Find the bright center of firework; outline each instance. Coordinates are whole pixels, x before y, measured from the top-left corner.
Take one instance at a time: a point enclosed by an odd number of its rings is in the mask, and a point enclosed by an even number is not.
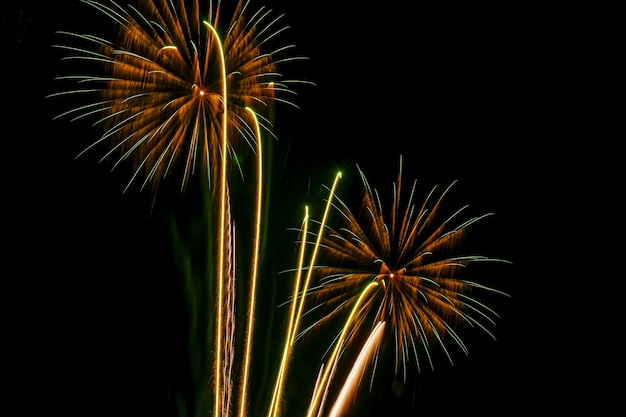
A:
[[[390,270],[387,274],[387,278],[390,280],[392,280],[401,276],[402,274],[403,276],[403,269],[399,269],[401,270],[391,271]]]
[[[191,87],[192,93],[195,95],[203,96],[207,93],[206,92],[203,88],[200,88],[197,84],[193,84]]]

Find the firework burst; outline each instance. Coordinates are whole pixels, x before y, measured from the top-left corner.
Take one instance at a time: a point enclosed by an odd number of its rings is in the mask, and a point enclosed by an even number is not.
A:
[[[121,7],[117,3],[80,0],[110,18],[120,31],[115,42],[96,35],[70,32],[57,32],[69,41],[54,46],[66,52],[64,60],[93,63],[86,66],[92,73],[61,76],[56,79],[77,83],[76,87],[50,95],[55,97],[88,96],[90,101],[57,115],[75,120],[93,117],[100,131],[99,138],[80,154],[101,145],[106,149],[101,161],[110,160],[113,168],[128,161],[133,166],[133,174],[126,188],[138,181],[143,189],[149,183],[156,188],[161,180],[170,175],[181,178],[181,188],[185,187],[194,171],[206,172],[213,184],[218,181],[221,152],[234,155],[237,141],[245,140],[253,152],[256,148],[255,130],[246,108],[254,109],[264,130],[271,133],[273,108],[277,101],[296,106],[289,98],[294,93],[290,86],[298,81],[284,80],[277,67],[283,62],[305,59],[288,55],[294,45],[283,45],[266,51],[287,27],[281,24],[281,16],[276,17],[266,7],[250,13],[247,1],[239,1],[229,23],[221,30],[221,2],[207,2],[208,8],[203,10],[199,1],[139,0],[136,6]],[[228,139],[225,150],[221,139],[225,134]],[[227,124],[222,121],[225,112]]]
[[[468,350],[458,330],[461,324],[479,328],[495,339],[489,327],[495,325],[496,313],[472,295],[472,290],[485,290],[507,295],[499,291],[476,282],[459,278],[459,273],[469,265],[481,262],[508,262],[504,260],[475,255],[458,255],[458,248],[469,227],[491,214],[463,219],[467,205],[448,215],[444,213],[443,201],[454,183],[438,195],[435,186],[421,205],[415,203],[416,181],[412,185],[408,199],[404,205],[402,198],[402,158],[400,158],[400,169],[393,190],[391,207],[387,215],[384,211],[378,191],[371,187],[361,169],[357,167],[364,188],[360,212],[356,216],[339,197],[333,205],[339,218],[340,227],[334,229],[330,220],[325,223],[320,242],[316,265],[312,268],[313,284],[306,294],[311,315],[322,313],[302,333],[306,332],[332,321],[346,322],[340,335],[335,339],[333,353],[328,360],[324,377],[316,388],[309,415],[314,415],[320,408],[320,403],[327,394],[331,368],[336,368],[340,353],[350,346],[359,347],[366,336],[372,332],[377,323],[386,322],[386,339],[392,341],[395,354],[395,372],[406,378],[407,366],[413,361],[419,372],[424,362],[433,370],[433,350],[440,349],[452,364],[451,342],[467,354]],[[319,235],[308,231],[312,238],[308,241],[319,240]],[[372,362],[377,362],[377,353]]]
[[[271,11],[263,7],[254,12],[249,11],[249,1],[241,0],[233,7],[232,19],[222,26],[222,2],[207,1],[203,10],[199,0],[138,0],[136,4],[123,7],[112,1],[80,0],[108,18],[119,31],[115,41],[102,36],[70,32],[58,32],[69,39],[68,43],[53,45],[66,53],[64,60],[81,62],[80,68],[85,74],[62,76],[58,80],[75,82],[78,86],[49,96],[80,99],[81,103],[58,115],[72,120],[95,119],[94,125],[99,129],[99,138],[78,155],[100,146],[106,149],[101,161],[110,161],[113,168],[130,163],[132,174],[124,191],[137,182],[141,189],[149,185],[154,193],[166,177],[181,177],[181,191],[185,189],[194,173],[200,173],[202,216],[206,221],[208,236],[205,251],[206,274],[187,279],[186,295],[199,303],[190,305],[193,336],[199,339],[201,359],[193,363],[207,364],[203,357],[213,356],[213,366],[201,370],[193,369],[195,396],[189,409],[191,414],[209,413],[209,400],[213,402],[212,416],[227,416],[236,410],[240,417],[247,415],[249,377],[260,244],[263,171],[261,129],[271,135],[275,103],[279,102],[298,107],[288,99],[294,93],[290,86],[303,81],[285,80],[278,69],[282,63],[305,58],[288,56],[294,45],[271,46],[287,27],[280,24],[282,16],[274,17]],[[231,210],[230,160],[238,161],[238,141],[247,142],[248,150],[256,156],[256,193],[249,277],[243,281],[247,292],[243,357],[241,369],[233,365],[238,350],[235,344],[236,325],[239,321],[235,311],[236,280],[235,223]],[[236,372],[241,373],[239,387],[233,384]],[[233,397],[237,391],[240,398],[235,405]],[[212,394],[208,395],[208,384],[213,386]],[[243,241],[248,241],[245,230]]]

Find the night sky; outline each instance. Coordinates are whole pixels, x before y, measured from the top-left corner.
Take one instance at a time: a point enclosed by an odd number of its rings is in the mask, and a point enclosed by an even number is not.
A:
[[[399,396],[385,383],[360,400],[361,415],[453,416],[564,415],[624,416],[623,274],[623,168],[619,146],[624,129],[614,130],[618,112],[612,101],[617,50],[611,49],[617,32],[609,11],[539,9],[529,6],[485,8],[446,6],[434,8],[391,8],[384,2],[365,8],[357,1],[343,1],[339,7],[312,1],[252,2],[283,12],[298,53],[311,59],[289,67],[287,75],[316,83],[298,88],[300,110],[277,108],[273,190],[278,202],[272,238],[289,248],[297,236],[286,229],[299,226],[305,203],[322,211],[323,184],[330,185],[338,169],[345,173],[339,195],[359,192],[354,164],[359,164],[372,184],[387,196],[397,171],[399,154],[405,158],[405,179],[418,179],[424,190],[458,180],[450,204],[468,204],[479,212],[497,213],[472,231],[469,240],[488,255],[513,262],[486,275],[511,297],[490,300],[501,316],[495,329],[496,343],[482,336],[468,339],[470,355],[423,375],[413,375]],[[126,173],[97,163],[97,156],[75,159],[76,154],[96,137],[88,125],[51,119],[59,110],[45,95],[57,90],[58,56],[51,48],[57,30],[98,27],[99,21],[80,21],[84,6],[77,1],[4,1],[1,14],[3,92],[2,167],[5,232],[3,287],[5,363],[9,402],[15,399],[22,415],[57,413],[68,416],[163,416],[167,397],[163,385],[173,372],[172,358],[180,332],[180,306],[160,217],[151,210],[151,196],[134,189],[123,195]],[[274,283],[278,292],[264,301],[281,303],[292,288]],[[291,268],[295,259],[280,256],[275,269]]]

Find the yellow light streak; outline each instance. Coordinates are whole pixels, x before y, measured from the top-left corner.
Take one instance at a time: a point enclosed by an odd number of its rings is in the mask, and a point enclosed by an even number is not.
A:
[[[353,319],[360,308],[362,302],[370,290],[379,284],[375,281],[371,281],[364,289],[357,300],[343,328],[339,338],[336,342],[332,353],[325,368],[319,384],[315,392],[306,417],[312,417],[320,407],[320,401],[322,394],[326,392],[329,386],[330,380],[330,371],[336,367],[334,365],[336,361],[339,351],[343,345],[344,340],[352,324]]]
[[[292,333],[294,332],[294,326],[298,296],[304,261],[306,245],[306,239],[308,231],[308,221],[309,217],[308,210],[308,206],[305,206],[305,215],[302,224],[301,242],[299,258],[295,284],[292,299],[288,330],[286,334],[285,344],[278,375],[274,390],[270,407],[268,417],[278,417],[280,395],[282,391],[284,383],[284,377],[292,351],[293,341]]]
[[[322,238],[324,229],[331,206],[332,198],[334,196],[337,185],[342,176],[341,172],[338,172],[336,176],[332,187],[329,196],[323,217],[320,226],[320,230],[318,234],[311,258],[305,282],[302,291],[302,295],[298,309],[298,312],[296,316],[296,320],[292,334],[291,343],[293,344],[298,327],[304,304],[304,300],[310,284],[310,281],[316,258]]]
[[[295,316],[294,311],[299,290],[299,283],[301,278],[306,242],[306,226],[308,218],[308,208],[305,217],[305,233],[303,233],[299,265],[297,273],[297,281],[294,290],[294,297],[292,303],[292,309],[285,347],[269,412],[267,417],[274,417],[278,416],[280,398],[284,384],[284,380],[291,354],[292,347],[295,341],[307,291],[309,286],[313,268],[329,212],[332,205],[332,200],[339,182],[342,176],[342,172],[338,172],[331,188],[315,245],[310,260],[310,264],[301,294],[300,300]]]
[[[263,164],[262,147],[260,130],[258,120],[254,111],[246,106],[246,110],[251,114],[254,121],[255,132],[257,140],[257,183],[256,206],[254,249],[250,292],[249,299],[249,307],[247,325],[246,347],[243,368],[243,373],[240,394],[239,416],[244,417],[246,414],[246,400],[249,375],[249,370],[251,359],[252,337],[253,333],[256,291],[256,284],[258,272],[261,220],[262,198]]]
[[[214,395],[214,417],[220,417],[220,411],[222,398],[221,393],[221,380],[220,375],[222,367],[221,363],[222,348],[223,314],[224,282],[225,224],[226,198],[227,148],[228,143],[227,126],[227,85],[224,53],[219,35],[213,26],[205,20],[204,23],[210,30],[217,41],[221,62],[223,99],[222,128],[222,143],[221,156],[222,161],[220,183],[220,211],[219,215],[220,219],[218,273],[217,325],[216,332],[216,346],[214,376],[215,376]]]

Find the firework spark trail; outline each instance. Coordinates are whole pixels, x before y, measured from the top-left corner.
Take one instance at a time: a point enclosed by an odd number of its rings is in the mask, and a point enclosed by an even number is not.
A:
[[[228,402],[231,398],[225,398],[225,388],[221,385],[230,382],[226,380],[222,381],[220,378],[223,367],[222,362],[222,352],[224,340],[222,335],[224,323],[224,315],[223,311],[224,297],[224,281],[226,249],[225,235],[226,229],[226,208],[228,203],[227,194],[227,152],[228,136],[226,127],[228,122],[227,99],[222,99],[222,103],[223,107],[222,112],[222,155],[220,182],[219,239],[218,272],[217,285],[218,283],[216,340],[214,374],[215,378],[214,387],[214,416],[218,417],[222,416],[224,404]],[[219,36],[211,24],[205,21],[206,26],[211,30],[217,40],[217,44],[219,48],[221,60],[222,80],[222,97],[226,98],[227,94],[226,71],[222,46]]]
[[[329,417],[338,417],[348,411],[349,407],[354,403],[362,377],[367,365],[367,361],[371,359],[381,342],[382,337],[384,333],[385,322],[378,322],[373,329],[354,363],[352,368],[330,412]]]
[[[446,344],[449,339],[467,355],[468,350],[456,329],[461,324],[479,328],[495,340],[487,325],[495,325],[496,313],[469,293],[476,288],[508,296],[497,290],[471,281],[457,279],[456,275],[469,265],[481,262],[509,262],[504,260],[474,255],[456,256],[457,248],[469,227],[488,215],[472,217],[465,221],[459,220],[467,205],[441,221],[443,197],[450,191],[451,185],[433,203],[434,188],[420,207],[414,204],[416,182],[412,187],[406,207],[402,208],[401,199],[402,157],[400,157],[400,168],[394,188],[391,214],[386,218],[377,191],[371,187],[363,172],[357,167],[364,188],[360,216],[355,215],[338,196],[334,205],[340,218],[340,228],[336,229],[326,226],[320,248],[320,259],[324,262],[311,267],[309,272],[315,270],[315,284],[308,295],[314,305],[309,310],[319,312],[321,316],[306,331],[339,317],[343,312],[352,310],[356,304],[362,303],[362,313],[350,320],[351,332],[343,330],[341,338],[345,337],[345,346],[355,343],[361,334],[378,322],[385,321],[395,354],[395,373],[402,373],[405,379],[408,365],[413,359],[419,372],[423,357],[434,368],[431,351],[436,347],[440,348],[451,363],[453,358]],[[380,283],[366,299],[362,299],[359,289],[371,282]],[[335,341],[336,350],[340,341]],[[326,367],[327,374],[331,366]]]
[[[314,413],[316,415],[323,409],[322,396],[328,391],[331,380],[331,370],[336,369],[336,362],[339,358],[339,351],[343,349],[346,336],[350,331],[353,325],[353,320],[360,315],[361,305],[369,296],[369,292],[373,290],[379,284],[375,281],[371,281],[360,294],[353,307],[342,329],[339,339],[335,342],[335,346],[325,368],[315,392],[306,417],[313,417]]]
[[[263,170],[263,160],[261,134],[258,122],[256,115],[252,109],[247,108],[253,119],[256,130],[257,156],[257,175],[256,204],[254,228],[254,243],[250,286],[249,301],[247,317],[247,325],[243,369],[239,405],[239,413],[240,417],[246,416],[247,406],[247,395],[250,363],[251,359],[252,341],[255,315],[256,293],[256,289],[258,270],[261,227]]]
[[[279,411],[284,381],[289,364],[291,350],[295,341],[301,317],[305,302],[305,297],[308,291],[311,277],[312,267],[315,264],[325,225],[339,181],[343,175],[338,171],[329,194],[317,237],[310,259],[310,265],[302,289],[299,288],[302,273],[307,234],[308,208],[306,212],[303,230],[305,231],[302,235],[303,241],[301,245],[301,251],[298,268],[296,272],[296,281],[294,289],[294,296],[292,300],[292,308],[289,320],[289,325],[280,366],[268,415],[270,417],[274,417],[278,415]],[[298,299],[297,293],[301,293],[297,304]]]
[[[235,340],[236,322],[235,309],[236,287],[236,265],[235,225],[233,224],[228,230],[227,237],[229,252],[227,255],[228,262],[226,266],[227,270],[224,295],[223,322],[223,364],[219,370],[221,373],[221,379],[223,386],[223,394],[220,398],[220,409],[223,416],[230,416],[230,412],[232,405],[233,381],[232,377],[235,353]],[[229,209],[226,220],[227,224],[232,224]]]
[[[301,227],[302,232],[300,248],[300,253],[298,259],[298,266],[296,272],[296,276],[292,298],[290,311],[288,328],[285,335],[286,337],[278,376],[275,385],[270,406],[268,413],[268,417],[277,417],[280,407],[280,398],[283,388],[285,375],[293,346],[294,324],[297,306],[298,295],[300,287],[305,256],[306,242],[306,238],[308,231],[308,219],[309,221],[308,207],[305,207],[305,215]]]

